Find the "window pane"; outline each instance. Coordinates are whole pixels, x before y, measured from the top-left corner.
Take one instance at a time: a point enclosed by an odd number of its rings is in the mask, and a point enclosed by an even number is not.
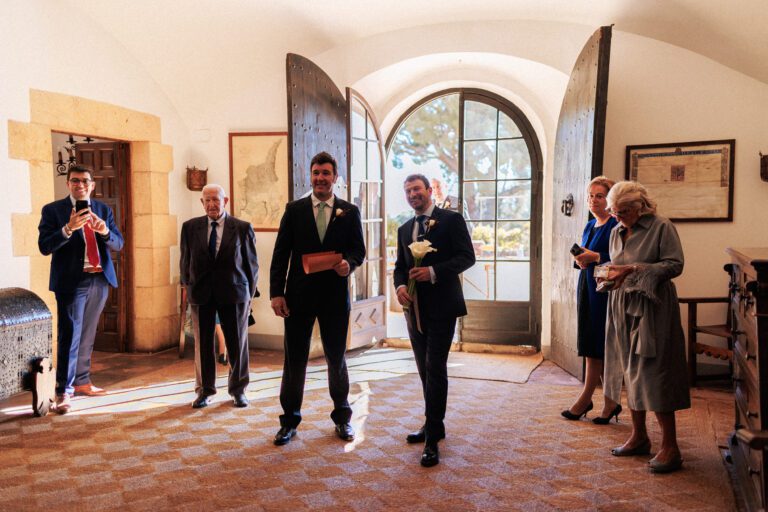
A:
[[[366,208],[365,199],[366,201],[366,190],[367,184],[362,182],[354,181],[351,184],[351,195],[352,203],[356,205],[360,210],[362,220],[368,218],[368,214]]]
[[[468,222],[467,225],[474,249],[476,258],[490,260],[494,259],[494,242],[495,238],[493,222]]]
[[[367,248],[367,256],[369,259],[380,258],[381,235],[380,231],[381,227],[381,222],[373,222],[365,224],[363,228],[368,233],[366,246]]]
[[[377,137],[376,132],[372,123],[371,120],[370,116],[366,116],[367,124],[366,122],[367,127],[367,131],[366,138],[371,141],[375,141],[378,140]]]
[[[497,225],[497,260],[511,260],[530,259],[530,222],[522,221],[524,222],[499,222]]]
[[[463,273],[462,278],[464,298],[470,300],[494,300],[494,262],[478,262]]]
[[[367,297],[369,298],[381,295],[380,289],[379,268],[379,260],[367,262],[368,270],[368,284]]]
[[[366,141],[362,140],[352,139],[351,157],[352,161],[351,168],[351,181],[366,180]]]
[[[485,181],[483,182],[465,182],[463,189],[464,211],[464,217],[469,220],[495,220],[496,208],[495,181]]]
[[[531,182],[527,180],[516,180],[514,181],[498,181],[498,219],[529,220],[531,213]]]
[[[497,273],[497,283],[496,288],[498,300],[519,301],[530,301],[530,262],[498,262],[496,267]]]
[[[523,139],[509,140],[499,141],[498,162],[498,179],[531,179],[531,165],[530,158],[527,146]]]
[[[378,142],[368,142],[367,145],[368,152],[367,171],[367,179],[372,180],[381,180],[381,158],[379,150]]]
[[[433,198],[437,204],[442,204],[446,198],[452,197],[453,208],[458,207],[459,185],[458,175],[459,163],[459,93],[454,93],[431,100],[413,112],[398,130],[393,140],[387,159],[386,176],[387,215],[389,224],[398,225],[414,215],[405,198],[403,191],[403,181],[407,175],[414,173],[424,174],[430,181],[433,189]],[[396,244],[396,238],[389,237],[387,243]]]
[[[357,100],[353,98],[352,105],[351,125],[352,137],[355,138],[365,139],[366,135],[365,131],[366,125],[366,115],[364,107]]]
[[[368,204],[367,215],[367,219],[382,218],[381,205],[381,183],[367,183],[367,192],[368,196],[367,200]]]
[[[518,137],[522,137],[522,134],[517,126],[511,118],[503,112],[499,112],[499,128],[498,137],[501,138]]]
[[[496,179],[496,141],[478,141],[476,142],[465,142],[464,146],[465,180],[486,179]]]
[[[466,101],[464,112],[464,140],[481,139],[496,139],[497,109],[493,107],[483,103],[472,101]]]
[[[351,293],[352,301],[362,300],[367,298],[367,267],[368,263],[364,262],[363,264],[356,268],[351,277]]]

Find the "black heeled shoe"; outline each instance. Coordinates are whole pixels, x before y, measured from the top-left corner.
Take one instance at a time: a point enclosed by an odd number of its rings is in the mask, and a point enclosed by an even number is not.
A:
[[[615,408],[610,412],[609,416],[605,418],[600,416],[593,418],[592,423],[599,425],[607,425],[614,416],[618,424],[618,415],[623,411],[621,404],[617,404]]]
[[[586,408],[582,413],[578,414],[571,413],[569,409],[563,410],[561,413],[562,416],[569,420],[575,421],[580,419],[586,416],[589,411],[593,409],[593,404],[591,401]]]

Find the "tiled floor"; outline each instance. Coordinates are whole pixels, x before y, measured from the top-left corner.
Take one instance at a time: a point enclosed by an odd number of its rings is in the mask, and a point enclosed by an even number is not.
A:
[[[678,429],[685,462],[684,470],[670,475],[650,475],[646,468],[647,457],[614,458],[608,449],[624,441],[629,430],[628,415],[622,415],[619,422],[601,428],[588,421],[567,422],[558,415],[576,396],[580,384],[554,365],[534,357],[452,353],[447,438],[441,445],[442,464],[428,470],[418,465],[421,446],[406,445],[404,435],[419,426],[423,409],[420,387],[409,351],[382,349],[357,354],[349,359],[356,440],[347,444],[334,437],[322,361],[314,362],[310,370],[302,424],[295,440],[283,448],[271,445],[280,409],[277,399],[281,362],[279,353],[252,352],[251,407],[234,409],[227,398],[223,367],[219,383],[224,385],[211,408],[191,410],[193,370],[191,356],[181,360],[172,352],[152,356],[96,354],[93,381],[113,391],[107,397],[76,399],[73,412],[65,416],[31,417],[25,395],[0,403],[0,510],[29,510],[54,507],[58,510],[407,510],[731,510],[735,507],[720,449],[731,425],[732,401],[727,391],[694,389],[692,409],[678,413]],[[648,423],[655,446],[661,441],[656,423]]]

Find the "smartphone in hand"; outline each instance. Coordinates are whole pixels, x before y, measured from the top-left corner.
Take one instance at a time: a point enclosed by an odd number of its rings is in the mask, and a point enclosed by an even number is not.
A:
[[[75,207],[75,208],[77,212],[83,212],[79,214],[82,215],[87,213],[82,211],[87,209],[89,208],[89,204],[87,200],[76,200]]]
[[[574,243],[571,247],[569,251],[573,256],[577,256],[585,252],[583,248],[578,245],[578,244]]]

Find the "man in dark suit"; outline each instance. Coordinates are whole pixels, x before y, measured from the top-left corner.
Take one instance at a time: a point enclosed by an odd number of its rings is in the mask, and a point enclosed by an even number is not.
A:
[[[257,284],[258,268],[254,233],[251,224],[227,214],[225,208],[229,199],[220,185],[210,184],[203,187],[201,202],[207,215],[188,220],[182,226],[180,248],[180,281],[186,288],[187,298],[191,308],[195,342],[196,399],[192,403],[192,408],[204,408],[210,403],[210,397],[216,393],[216,357],[214,339],[217,312],[224,335],[229,363],[228,393],[233,397],[234,407],[247,407],[249,402],[244,392],[249,382],[248,319],[252,297],[258,296]]]
[[[448,383],[447,372],[447,360],[455,330],[456,318],[467,314],[459,275],[475,263],[475,255],[465,221],[460,214],[436,207],[432,201],[432,190],[426,177],[418,174],[407,176],[404,185],[406,198],[417,215],[398,228],[397,258],[394,273],[394,282],[399,303],[408,308],[406,313],[409,335],[423,389],[426,421],[419,430],[407,436],[407,443],[425,442],[421,463],[425,468],[439,464],[438,441],[445,438],[444,420],[446,408]],[[414,260],[408,245],[421,240],[428,240],[436,251],[426,254],[420,267],[414,267]],[[407,285],[410,278],[416,281],[414,298],[408,294]]]
[[[123,237],[115,224],[112,211],[106,204],[89,198],[95,187],[92,168],[78,165],[70,168],[67,174],[67,184],[70,194],[65,198],[43,206],[39,230],[38,247],[43,256],[52,254],[49,288],[56,295],[58,322],[56,385],[56,411],[63,415],[71,409],[71,395],[103,395],[106,391],[93,385],[90,379],[91,358],[98,321],[108,296],[108,286],[118,287],[117,278],[110,251],[120,251],[124,245]],[[78,201],[89,207],[77,211],[76,206]]]
[[[284,319],[285,330],[284,341],[285,355],[280,400],[284,412],[280,417],[280,429],[273,440],[275,445],[284,445],[292,439],[301,420],[301,409],[312,329],[317,318],[328,369],[329,390],[334,406],[331,418],[335,424],[336,436],[347,441],[354,439],[354,432],[350,424],[352,411],[348,402],[349,382],[345,355],[350,307],[348,288],[348,276],[366,258],[360,213],[357,207],[335,196],[331,191],[338,177],[336,160],[329,154],[322,151],[311,160],[311,195],[288,204],[281,221],[275,245],[270,272],[270,289],[271,305],[276,315]],[[331,269],[309,274],[305,273],[302,263],[302,255],[327,251],[339,253],[342,259]]]

